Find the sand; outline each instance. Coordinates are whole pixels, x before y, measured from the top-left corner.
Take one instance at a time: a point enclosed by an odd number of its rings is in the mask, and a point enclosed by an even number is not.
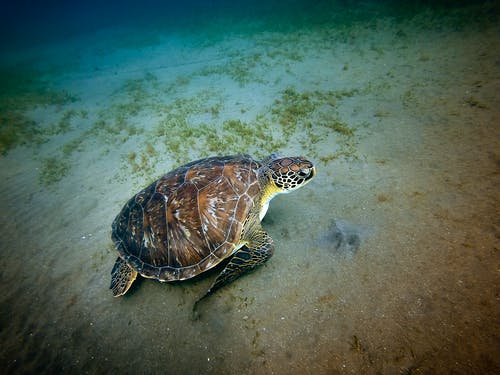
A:
[[[20,54],[18,60],[36,65],[45,89],[67,96],[57,99],[32,99],[15,110],[36,123],[37,139],[26,136],[0,156],[1,302],[0,363],[4,373],[128,373],[161,374],[214,373],[285,374],[380,373],[494,373],[499,371],[498,245],[499,231],[499,101],[498,28],[487,19],[458,23],[440,14],[425,13],[397,21],[389,16],[347,25],[307,25],[284,31],[249,26],[223,36],[206,33],[170,33],[126,39],[137,31],[122,29],[105,30]],[[111,223],[126,201],[149,182],[188,160],[217,154],[245,152],[261,157],[274,149],[283,154],[304,154],[317,162],[318,177],[303,189],[274,199],[262,225],[276,241],[275,255],[266,265],[217,292],[203,304],[199,320],[192,320],[191,308],[217,275],[213,272],[193,281],[168,284],[139,279],[125,297],[113,298],[109,290],[110,272],[116,257],[110,237]]]

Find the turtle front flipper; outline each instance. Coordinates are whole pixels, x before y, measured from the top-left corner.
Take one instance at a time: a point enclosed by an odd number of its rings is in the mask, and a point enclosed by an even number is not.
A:
[[[137,272],[127,265],[125,261],[118,257],[114,266],[111,272],[111,281],[110,288],[113,292],[113,296],[116,297],[120,296],[126,293],[137,276]]]
[[[273,241],[271,237],[267,233],[260,229],[251,236],[250,241],[235,252],[228,263],[223,270],[218,276],[213,284],[209,289],[195,304],[194,309],[196,309],[196,304],[213,293],[217,290],[244,274],[251,271],[268,260],[272,256],[274,248]]]

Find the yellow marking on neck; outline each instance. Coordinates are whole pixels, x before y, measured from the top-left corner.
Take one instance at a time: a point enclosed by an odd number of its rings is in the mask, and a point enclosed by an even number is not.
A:
[[[275,184],[268,184],[264,189],[260,203],[261,209],[260,207],[259,218],[261,221],[267,212],[270,200],[275,196],[281,193],[287,193],[287,191],[283,189],[278,188]]]
[[[278,194],[287,192],[283,189],[279,188],[273,183],[271,183],[266,186],[263,192],[261,200],[261,204],[265,204],[269,202],[272,198]]]

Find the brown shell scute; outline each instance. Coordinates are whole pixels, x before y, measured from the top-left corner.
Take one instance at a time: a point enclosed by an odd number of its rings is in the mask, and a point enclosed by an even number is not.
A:
[[[113,223],[113,239],[120,254],[126,262],[144,276],[157,278],[161,280],[180,280],[192,277],[214,266],[230,254],[240,239],[243,224],[261,193],[257,175],[259,164],[249,157],[239,156],[208,158],[188,164],[167,174],[140,192],[127,203]]]

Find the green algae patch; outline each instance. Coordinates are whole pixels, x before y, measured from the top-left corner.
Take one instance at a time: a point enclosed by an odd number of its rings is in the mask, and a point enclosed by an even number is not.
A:
[[[302,149],[304,153],[325,162],[342,157],[354,157],[356,153],[355,133],[357,128],[343,121],[337,111],[337,105],[341,100],[358,94],[358,90],[320,91],[301,91],[288,86],[270,106],[263,106],[261,111],[252,116],[245,116],[245,120],[238,118],[221,119],[228,105],[218,91],[204,89],[188,97],[175,97],[168,101],[161,100],[166,96],[160,92],[148,99],[146,106],[155,120],[146,128],[139,128],[136,134],[129,133],[128,136],[141,136],[141,141],[134,138],[140,146],[121,155],[126,171],[143,178],[158,175],[158,166],[167,163],[172,166],[181,165],[193,159],[215,155],[245,153],[261,158],[273,152],[286,152],[288,148]],[[145,90],[140,96],[143,100],[155,92],[142,85],[134,82],[134,90],[141,88]],[[108,117],[121,108],[119,103],[106,113]],[[103,123],[99,128],[101,133],[108,126]],[[325,153],[325,149],[332,150]]]
[[[69,161],[65,159],[59,157],[51,156],[42,159],[42,164],[39,171],[39,180],[42,186],[47,186],[52,185],[58,182],[65,177],[70,169],[71,165]]]
[[[51,126],[43,127],[27,115],[26,111],[39,107],[53,106],[60,109],[67,104],[76,102],[79,98],[65,90],[57,90],[49,88],[41,78],[41,73],[34,69],[20,66],[18,67],[0,67],[0,80],[2,84],[0,88],[0,154],[4,155],[17,146],[26,146],[39,145],[56,133],[67,131],[72,114],[62,119],[61,123]]]
[[[281,92],[279,97],[273,103],[271,111],[271,120],[281,128],[282,138],[288,140],[288,145],[295,140],[306,153],[312,157],[319,158],[323,163],[343,157],[356,157],[356,147],[355,138],[357,126],[350,125],[342,119],[337,109],[342,100],[356,96],[366,90],[356,89],[300,91],[290,86]],[[325,153],[324,149],[331,150]]]
[[[25,145],[35,143],[40,143],[43,139],[43,135],[36,122],[17,112],[0,112],[0,154],[5,155],[12,149],[20,145]]]
[[[281,92],[281,98],[274,100],[272,112],[278,123],[282,126],[284,134],[288,136],[294,133],[297,129],[297,125],[316,109],[317,105],[313,100],[310,92],[305,92],[299,93],[293,87],[289,87]]]
[[[44,105],[42,102],[38,103],[32,103],[25,108],[26,102],[17,103],[11,98],[8,104],[0,102],[0,154],[4,155],[17,146],[31,146],[38,145],[45,142],[55,135],[63,134],[67,132],[71,129],[71,121],[77,113],[71,110],[65,113],[59,121],[53,124],[43,126],[31,118],[25,113],[27,109],[33,108]]]
[[[324,123],[321,123],[320,126],[324,127],[333,131],[341,135],[348,136],[353,136],[354,134],[354,129],[350,127],[349,126],[348,124],[336,118],[332,118],[331,120]]]
[[[262,64],[262,53],[255,53],[248,55],[242,55],[238,52],[229,54],[227,61],[221,64],[212,65],[202,69],[196,75],[204,76],[217,75],[226,75],[236,82],[242,87],[250,83],[255,82],[263,83],[264,81],[261,76],[257,75],[256,68]]]
[[[340,100],[347,97],[351,97],[359,93],[358,89],[331,91],[307,91],[299,92],[293,87],[289,87],[281,92],[281,97],[273,102],[272,111],[273,117],[276,122],[282,126],[284,135],[289,135],[308,127],[307,123],[321,118],[322,120],[319,125],[341,134],[350,136],[354,134],[353,129],[339,119],[335,108]]]
[[[45,124],[43,128],[21,116],[16,119],[16,133],[0,132],[1,152],[6,152],[16,144],[42,142],[64,135],[55,153],[61,157],[51,156],[42,160],[40,171],[40,183],[45,186],[56,183],[66,176],[76,153],[88,151],[91,146],[100,152],[100,158],[114,152],[121,162],[118,177],[123,178],[133,176],[138,183],[156,176],[164,171],[197,158],[226,154],[247,153],[262,158],[273,152],[284,153],[294,149],[324,162],[338,158],[355,156],[356,150],[355,133],[357,128],[343,121],[336,108],[342,100],[361,94],[359,89],[329,91],[313,90],[299,90],[291,85],[276,94],[276,99],[270,104],[263,103],[259,110],[252,115],[239,103],[233,103],[227,100],[223,90],[205,88],[187,95],[183,95],[193,78],[206,74],[228,74],[242,86],[251,81],[254,69],[261,63],[262,56],[257,54],[245,59],[237,57],[229,69],[213,70],[207,69],[162,82],[154,74],[147,72],[137,78],[125,80],[121,86],[97,112],[91,113],[73,106],[53,109],[60,113],[52,124]],[[68,104],[73,102],[74,97],[62,95],[59,100]],[[236,117],[233,113],[241,113],[241,118]]]

